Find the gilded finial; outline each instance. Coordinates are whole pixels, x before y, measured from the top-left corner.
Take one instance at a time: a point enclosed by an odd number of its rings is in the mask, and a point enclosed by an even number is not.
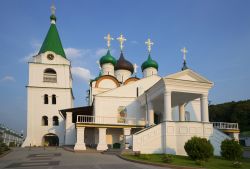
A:
[[[144,43],[146,44],[148,48],[148,52],[150,53],[152,48],[153,43],[154,44],[148,37],[148,40]]]
[[[111,45],[111,40],[115,40],[110,36],[109,32],[108,35],[105,37],[104,38],[107,42],[107,46],[109,50]]]
[[[181,51],[183,54],[183,60],[186,61],[186,55],[188,52],[186,48],[185,47],[181,49]]]
[[[126,42],[126,40],[121,33],[120,37],[117,38],[117,39],[120,43],[120,48],[122,52],[123,50],[123,46],[124,48],[123,44],[125,40]]]

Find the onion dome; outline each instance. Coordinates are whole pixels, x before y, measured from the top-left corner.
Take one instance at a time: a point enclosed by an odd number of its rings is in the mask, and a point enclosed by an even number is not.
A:
[[[153,67],[154,68],[158,70],[158,63],[154,60],[151,58],[150,53],[148,57],[148,58],[141,66],[142,71],[147,68]]]
[[[133,74],[134,71],[134,67],[131,62],[128,61],[124,58],[123,53],[124,52],[121,52],[120,57],[117,62],[115,68],[115,70],[120,70],[122,69],[127,70],[131,72]]]
[[[100,64],[101,66],[106,63],[110,63],[114,65],[115,66],[117,61],[116,60],[110,53],[110,51],[108,50],[106,55],[105,55],[100,58]]]

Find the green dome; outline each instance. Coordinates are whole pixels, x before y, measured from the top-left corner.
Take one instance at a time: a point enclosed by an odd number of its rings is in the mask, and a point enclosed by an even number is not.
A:
[[[158,70],[158,63],[156,61],[152,60],[151,55],[150,57],[150,53],[148,57],[148,58],[141,66],[142,71],[147,68],[152,67]]]
[[[106,55],[105,55],[100,58],[100,64],[101,66],[106,63],[110,63],[114,65],[115,66],[117,61],[116,60],[110,53],[110,51],[108,50]]]

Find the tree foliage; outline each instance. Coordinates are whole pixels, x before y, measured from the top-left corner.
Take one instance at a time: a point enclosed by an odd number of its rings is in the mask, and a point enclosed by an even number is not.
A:
[[[210,105],[209,108],[209,113],[210,121],[213,122],[233,122],[238,123],[241,131],[250,131],[250,100],[245,100],[247,101],[232,102],[222,103],[224,104]]]

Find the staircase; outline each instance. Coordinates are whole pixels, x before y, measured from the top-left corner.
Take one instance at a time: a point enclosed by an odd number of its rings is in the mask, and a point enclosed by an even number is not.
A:
[[[220,156],[220,150],[221,152],[220,145],[221,147],[221,142],[226,139],[232,139],[232,138],[224,133],[218,129],[214,127],[213,129],[213,133],[212,137],[211,135],[209,139],[214,148],[214,155],[219,156]]]

